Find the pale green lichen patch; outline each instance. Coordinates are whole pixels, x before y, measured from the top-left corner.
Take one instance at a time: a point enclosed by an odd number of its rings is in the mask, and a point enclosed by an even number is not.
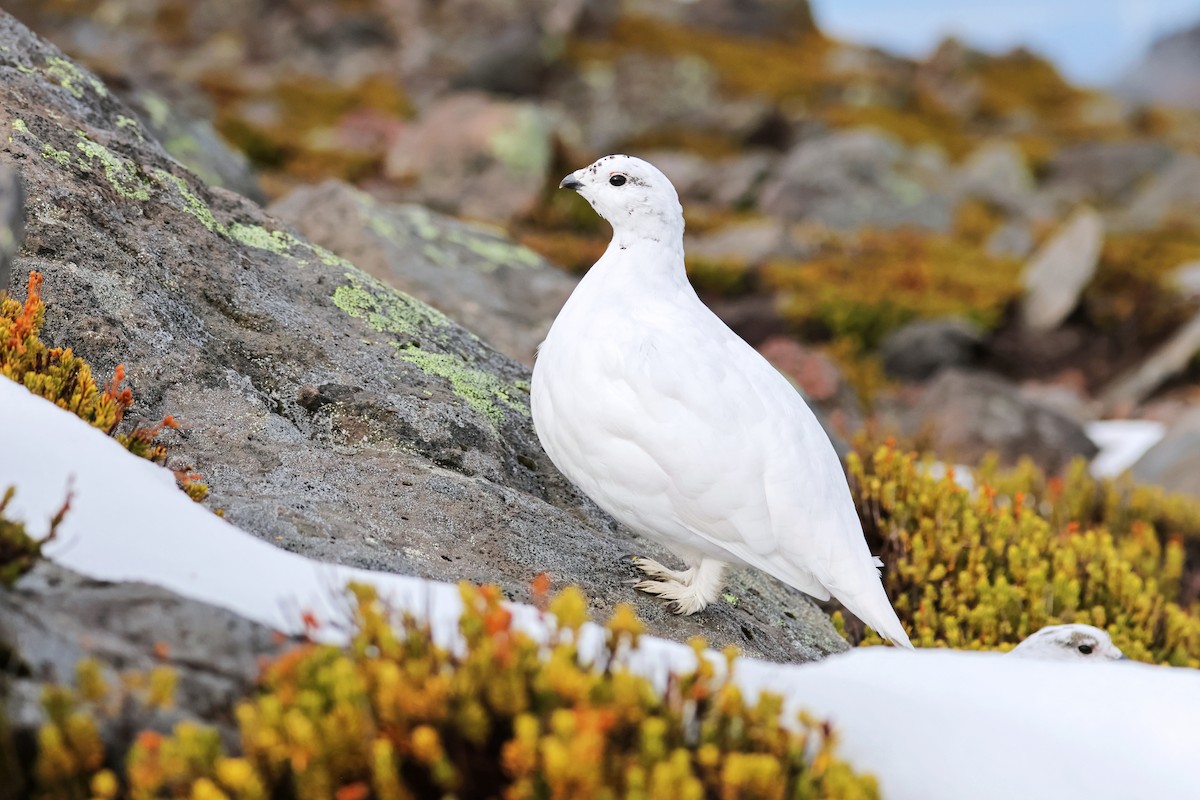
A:
[[[498,426],[503,422],[504,407],[526,416],[530,413],[522,392],[514,385],[505,382],[493,374],[472,367],[468,361],[456,355],[430,352],[413,347],[404,347],[397,343],[400,357],[418,367],[427,374],[439,376],[449,381],[456,395],[460,397],[472,408]]]
[[[454,324],[439,311],[411,296],[393,288],[357,269],[346,273],[348,283],[334,290],[333,301],[339,308],[354,317],[362,319],[377,332],[399,336],[401,340],[392,342],[401,358],[429,374],[447,380],[455,394],[496,426],[501,423],[506,408],[528,417],[528,385],[524,382],[507,382],[493,374],[477,368],[470,356],[434,352],[420,348],[414,341],[446,341],[445,333]],[[474,338],[472,334],[464,331],[462,335]]]
[[[176,188],[184,202],[184,210],[196,218],[209,232],[224,233],[224,227],[217,219],[207,204],[192,192],[188,184],[180,177],[160,168],[152,169],[152,175],[162,184],[170,184]]]
[[[82,99],[85,92],[84,84],[90,86],[95,93],[103,97],[108,95],[106,87],[96,77],[85,71],[72,62],[64,58],[56,57],[46,59],[46,73],[68,92],[78,99]]]
[[[184,210],[193,216],[208,230],[250,247],[263,250],[292,259],[303,266],[309,262],[298,254],[308,254],[325,265],[343,268],[354,268],[349,262],[325,249],[282,230],[270,230],[262,226],[235,222],[226,225],[220,222],[206,203],[193,192],[185,180],[163,169],[155,168],[150,172],[160,184],[173,186],[184,202]]]
[[[354,268],[351,263],[324,248],[304,240],[286,231],[278,230],[273,231],[257,225],[248,225],[234,222],[227,227],[227,235],[234,240],[255,248],[266,250],[281,255],[297,258],[295,251],[303,251],[313,256],[324,265],[345,268]]]
[[[145,141],[141,132],[139,123],[136,119],[123,115],[119,115],[116,122],[119,129],[130,129],[140,140]]]
[[[103,168],[105,176],[116,192],[122,197],[146,202],[150,197],[150,184],[125,162],[102,145],[93,141],[80,131],[77,135],[76,147],[90,161],[98,161]]]
[[[11,124],[12,128],[15,132],[28,134],[30,133],[27,125],[23,119],[16,119]]]
[[[170,117],[170,107],[167,101],[161,96],[152,92],[144,92],[139,97],[141,103],[153,126],[160,128],[166,124]]]
[[[439,225],[427,209],[415,206],[403,208],[403,218],[415,235],[429,243],[423,250],[427,258],[438,264],[446,262],[446,256],[438,252],[442,245],[459,246],[478,258],[474,265],[482,271],[489,272],[501,266],[513,268],[531,268],[539,266],[542,262],[541,258],[530,249],[506,239],[499,233],[493,234],[486,229],[472,227],[456,221],[449,221]],[[381,212],[374,212],[370,224],[375,232],[393,241],[399,241],[401,235],[394,224],[387,220]]]
[[[453,324],[443,313],[406,293],[390,287],[371,276],[353,268],[345,276],[349,283],[336,289],[333,296],[334,304],[352,316],[362,318],[376,331],[412,337],[437,337],[438,330],[449,327]]]
[[[61,166],[69,166],[71,162],[71,156],[70,152],[63,150],[57,150],[48,144],[44,144],[42,151],[42,157],[53,160]]]

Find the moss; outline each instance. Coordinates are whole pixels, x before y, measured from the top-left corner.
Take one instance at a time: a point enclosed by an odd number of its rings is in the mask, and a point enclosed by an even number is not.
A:
[[[885,588],[917,645],[977,649],[1008,649],[1044,625],[1076,622],[1103,627],[1131,659],[1200,667],[1200,606],[1181,606],[1186,552],[1177,538],[1162,539],[1147,516],[1093,515],[1078,509],[1095,505],[1080,502],[1091,485],[1082,460],[1073,466],[1068,481],[1050,481],[1027,462],[1016,477],[999,476],[993,466],[977,475],[979,490],[973,494],[957,484],[952,476],[933,478],[916,456],[885,445],[868,452],[862,447],[848,460],[852,491],[870,541],[883,552]],[[1200,520],[1200,512],[1194,508],[1190,520]],[[1007,489],[1044,487],[1035,492]]]
[[[348,137],[341,135],[343,120],[352,115],[377,119],[402,119],[412,115],[412,105],[395,79],[383,74],[368,75],[353,83],[343,84],[320,76],[288,72],[263,85],[248,86],[241,72],[213,71],[204,76],[205,86],[217,101],[216,129],[265,173],[264,185],[272,186],[272,174],[283,174],[309,182],[331,177],[354,181],[380,173],[386,149],[386,136]]]
[[[544,588],[534,595],[555,621],[545,643],[516,630],[498,589],[463,586],[462,645],[447,651],[435,644],[428,626],[408,615],[392,615],[369,587],[355,586],[354,636],[346,648],[307,643],[266,666],[260,689],[237,704],[238,756],[228,754],[215,730],[183,722],[168,736],[143,730],[127,754],[105,754],[98,733],[105,693],[100,681],[81,673],[75,689],[58,689],[47,697],[49,720],[39,736],[37,789],[51,796],[238,798],[290,797],[299,799],[439,797],[567,800],[578,797],[786,797],[798,800],[868,800],[879,796],[877,782],[837,757],[833,728],[804,714],[790,726],[781,719],[782,699],[767,692],[751,703],[704,658],[694,673],[673,676],[665,696],[626,666],[644,628],[629,606],[619,605],[605,627],[605,642],[597,662],[580,664],[577,644],[588,601],[573,587],[547,602]],[[726,652],[727,674],[735,667],[736,652]]]
[[[888,332],[914,319],[948,315],[964,315],[986,328],[998,323],[1006,305],[1019,294],[1020,261],[996,257],[955,237],[905,229],[893,231],[866,231],[857,235],[828,237],[813,257],[803,262],[775,262],[763,269],[763,283],[784,294],[783,313],[800,328],[821,327],[828,336],[852,339],[863,353],[873,350]]]
[[[573,39],[568,48],[568,57],[577,63],[593,61],[611,62],[625,54],[638,53],[671,58],[694,57],[713,66],[724,89],[735,95],[768,96],[773,99],[815,99],[822,91],[837,85],[823,65],[829,48],[829,42],[815,32],[806,32],[797,41],[787,42],[735,36],[668,24],[655,19],[624,15],[615,23],[607,39]]]

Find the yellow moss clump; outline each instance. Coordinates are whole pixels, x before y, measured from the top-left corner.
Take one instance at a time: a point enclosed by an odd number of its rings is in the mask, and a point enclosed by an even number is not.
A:
[[[118,433],[117,428],[133,401],[132,391],[120,387],[124,380],[124,365],[117,365],[113,376],[102,389],[95,380],[91,367],[68,348],[50,348],[39,337],[46,307],[41,298],[42,274],[32,271],[28,281],[26,300],[22,303],[0,290],[0,375],[23,385],[30,391],[69,411],[114,438],[132,453],[160,464],[166,463],[167,450],[156,438],[166,428],[177,428],[178,424],[170,415],[153,427],[139,426],[126,433]],[[207,497],[208,487],[200,481],[200,476],[185,470],[176,473],[177,483],[197,502]]]
[[[764,268],[762,282],[784,294],[783,311],[794,324],[810,330],[815,322],[834,338],[850,338],[865,351],[873,349],[888,332],[911,320],[958,313],[988,328],[998,321],[1005,307],[1019,292],[1020,261],[991,256],[979,248],[956,238],[909,229],[889,231],[866,231],[858,235],[828,238],[815,256],[803,262],[775,262]]]
[[[713,66],[724,89],[735,95],[765,95],[773,99],[815,99],[820,93],[837,89],[836,77],[830,75],[825,65],[830,42],[814,31],[804,32],[791,42],[736,36],[670,24],[655,19],[625,15],[616,22],[606,39],[581,38],[572,40],[568,46],[568,57],[577,64],[592,62],[610,62],[625,54],[634,53],[671,58],[687,56],[703,59]]]
[[[1070,485],[1045,481],[1030,465],[1023,466],[1021,476],[1007,479],[1009,486],[1043,483],[1049,487],[1042,496],[1018,490],[1008,495],[986,481],[972,494],[949,477],[932,477],[916,456],[884,445],[868,455],[851,454],[849,465],[852,490],[870,540],[883,551],[885,588],[917,646],[944,646],[966,649],[1008,649],[1044,625],[1078,622],[1104,628],[1131,659],[1200,668],[1200,606],[1182,607],[1178,601],[1185,560],[1183,547],[1176,538],[1163,543],[1151,523],[1116,514],[1098,519],[1082,510],[1097,508],[1077,465]]]
[[[705,659],[694,674],[673,677],[664,696],[624,666],[624,654],[637,647],[643,626],[629,607],[619,606],[607,626],[607,645],[596,664],[580,665],[577,641],[587,616],[587,601],[577,589],[566,589],[547,605],[557,622],[545,644],[516,630],[496,588],[463,587],[462,646],[451,652],[434,644],[428,627],[408,616],[395,620],[370,587],[351,586],[356,600],[355,633],[348,648],[307,643],[268,666],[260,691],[236,709],[241,755],[226,754],[215,731],[185,722],[168,737],[144,731],[116,771],[102,770],[103,752],[96,753],[95,722],[55,695],[59,707],[44,730],[37,774],[42,797],[87,797],[79,788],[89,786],[97,797],[262,798],[273,797],[395,800],[418,797],[484,798],[681,797],[841,798],[860,800],[878,797],[877,783],[837,758],[830,727],[806,716],[785,728],[780,698],[765,694],[752,704]]]

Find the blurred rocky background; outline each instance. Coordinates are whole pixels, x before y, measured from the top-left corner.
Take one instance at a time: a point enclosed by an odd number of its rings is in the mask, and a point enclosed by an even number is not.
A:
[[[118,90],[172,155],[204,180],[259,201],[305,236],[437,307],[525,363],[571,286],[607,244],[607,228],[578,197],[555,190],[561,175],[609,152],[630,152],[657,163],[677,185],[687,214],[689,269],[700,293],[730,325],[798,382],[836,435],[850,437],[865,424],[930,445],[946,459],[970,462],[993,450],[1008,462],[1027,455],[1054,471],[1075,456],[1096,454],[1095,420],[1133,417],[1165,424],[1168,435],[1134,466],[1135,475],[1183,491],[1200,492],[1193,452],[1200,371],[1200,124],[1200,34],[1193,28],[1162,40],[1108,92],[1071,85],[1046,59],[1026,50],[989,55],[951,39],[917,61],[825,35],[804,0],[436,0],[10,0],[5,8]],[[499,227],[565,271],[501,267],[486,274],[395,250],[383,228],[420,230],[428,221],[407,202]]]

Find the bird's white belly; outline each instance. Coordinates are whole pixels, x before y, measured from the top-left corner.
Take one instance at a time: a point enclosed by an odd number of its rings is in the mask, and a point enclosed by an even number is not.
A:
[[[700,553],[732,562],[740,562],[718,545],[708,542],[691,531],[678,512],[677,479],[664,468],[665,454],[658,449],[670,446],[670,437],[647,437],[647,429],[669,424],[669,418],[679,413],[678,400],[656,393],[627,369],[630,355],[626,349],[593,341],[593,345],[575,346],[570,352],[560,351],[550,339],[542,348],[532,386],[534,424],[543,447],[562,473],[616,520],[690,560]],[[572,342],[589,341],[574,335]]]

